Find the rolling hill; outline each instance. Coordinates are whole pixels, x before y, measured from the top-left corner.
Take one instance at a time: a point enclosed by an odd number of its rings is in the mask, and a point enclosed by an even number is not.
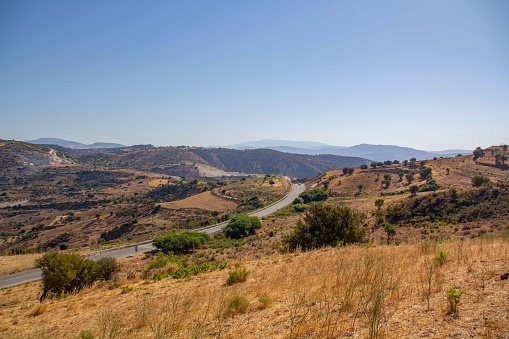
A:
[[[431,159],[435,157],[451,157],[460,154],[464,155],[473,153],[472,151],[459,149],[438,151],[425,151],[412,148],[393,145],[383,145],[361,144],[349,147],[337,146],[333,146],[321,143],[303,142],[298,142],[283,140],[262,140],[232,145],[226,147],[234,149],[251,149],[266,148],[288,153],[314,155],[328,154],[335,155],[366,158],[374,161],[397,160],[401,161],[416,158],[420,160],[425,159]]]
[[[114,148],[125,147],[125,145],[114,143],[97,142],[90,144],[85,144],[78,142],[74,141],[70,141],[57,138],[38,138],[40,139],[25,141],[28,143],[43,145],[57,145],[63,147],[74,149],[89,149],[110,148]]]

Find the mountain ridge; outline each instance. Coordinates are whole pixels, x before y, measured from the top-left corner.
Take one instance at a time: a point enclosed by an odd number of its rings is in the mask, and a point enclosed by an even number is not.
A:
[[[86,144],[74,141],[66,140],[58,138],[40,138],[38,139],[24,141],[29,143],[41,145],[55,145],[72,149],[89,149],[108,148],[112,148],[127,147],[124,145],[116,143],[96,142],[90,144]]]
[[[459,154],[465,155],[471,154],[471,150],[454,149],[439,151],[426,151],[404,146],[392,145],[387,145],[361,144],[348,147],[323,144],[319,147],[296,147],[289,145],[287,140],[274,140],[264,139],[263,142],[264,148],[276,150],[289,153],[313,155],[327,154],[343,156],[348,156],[365,158],[374,161],[397,160],[407,160],[411,158],[416,158],[420,160],[429,159],[436,157],[450,157]],[[256,146],[262,141],[255,141],[238,144],[225,147],[235,149],[256,149]],[[283,143],[280,146],[279,142]]]

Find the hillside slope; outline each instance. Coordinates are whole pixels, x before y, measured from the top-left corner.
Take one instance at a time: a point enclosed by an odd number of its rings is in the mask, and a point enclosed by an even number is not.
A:
[[[193,178],[200,177],[199,164],[211,166],[227,172],[239,172],[253,174],[271,174],[295,177],[312,177],[319,173],[344,167],[356,167],[370,162],[362,158],[325,155],[315,156],[291,154],[266,149],[248,150],[236,150],[220,148],[174,147],[166,147],[143,149],[133,147],[105,150],[73,150],[61,148],[62,152],[79,162],[116,168],[129,168],[171,175],[178,175]]]
[[[123,261],[122,277],[115,283],[103,283],[74,295],[39,303],[40,287],[37,283],[0,290],[1,303],[0,332],[3,336],[11,338],[77,338],[81,333],[89,333],[89,337],[103,338],[108,333],[115,333],[114,338],[152,338],[161,337],[198,338],[336,338],[355,337],[423,338],[431,336],[439,338],[508,338],[509,324],[507,317],[508,280],[501,280],[500,275],[508,271],[506,264],[509,259],[509,242],[505,239],[457,241],[440,244],[427,242],[395,246],[328,248],[305,253],[279,254],[259,259],[249,259],[229,264],[227,269],[213,271],[184,279],[165,279],[157,281],[143,274],[149,262],[141,256]],[[458,306],[458,315],[448,314],[449,307],[446,296],[451,287],[464,291]],[[230,272],[241,266],[251,271],[246,282],[227,286],[226,281]],[[449,255],[442,265],[435,267],[435,257],[441,250]]]

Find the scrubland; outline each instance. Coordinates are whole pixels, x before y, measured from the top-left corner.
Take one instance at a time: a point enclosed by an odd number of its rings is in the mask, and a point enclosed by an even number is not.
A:
[[[425,241],[409,244],[376,246],[360,245],[272,255],[256,260],[241,260],[230,264],[226,269],[213,271],[185,279],[166,279],[155,281],[142,275],[143,259],[131,258],[124,262],[124,275],[114,283],[98,285],[81,293],[39,303],[40,282],[1,290],[0,336],[8,338],[77,338],[81,337],[108,338],[324,338],[357,337],[383,338],[449,337],[462,338],[468,337],[509,338],[509,280],[501,280],[499,276],[509,270],[509,238],[499,237],[459,240],[444,242]],[[229,272],[243,267],[251,272],[246,282],[226,285]],[[463,291],[455,314],[446,296],[451,287]]]

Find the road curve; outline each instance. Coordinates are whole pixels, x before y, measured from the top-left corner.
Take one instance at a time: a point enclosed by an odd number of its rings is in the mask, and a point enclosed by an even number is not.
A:
[[[292,203],[297,196],[304,191],[304,184],[293,184],[292,190],[282,199],[275,203],[259,210],[249,213],[252,216],[256,216],[260,218],[271,214],[283,208]],[[39,269],[32,269],[30,270],[0,277],[0,288],[4,288],[40,280],[42,271]],[[132,256],[138,253],[142,253],[151,251],[155,249],[151,243],[146,243],[135,246],[131,246],[98,254],[87,258],[96,261],[102,258],[107,257],[120,258]],[[221,230],[228,222],[228,221],[195,230],[193,231],[209,234],[220,232]]]

